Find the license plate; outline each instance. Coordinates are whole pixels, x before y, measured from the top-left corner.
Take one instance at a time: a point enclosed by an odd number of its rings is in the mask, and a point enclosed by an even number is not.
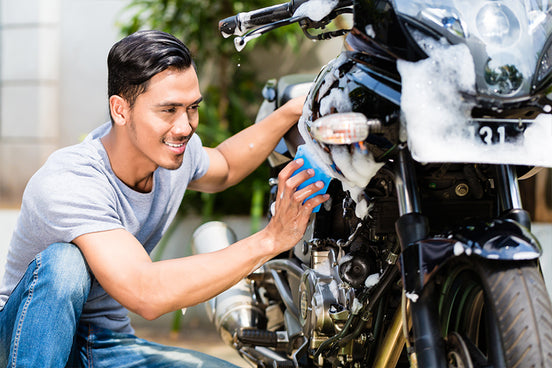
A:
[[[469,122],[467,127],[469,134],[477,140],[478,138],[484,145],[490,145],[510,143],[515,143],[523,139],[523,135],[528,126],[533,122],[532,120],[510,119],[494,120],[496,119],[474,119]]]
[[[437,129],[432,125],[417,121],[407,123],[408,143],[413,157],[416,161],[424,163],[439,162],[455,162],[524,165],[533,166],[552,167],[552,114],[540,114],[535,120],[473,119],[460,124],[450,124],[444,129]]]

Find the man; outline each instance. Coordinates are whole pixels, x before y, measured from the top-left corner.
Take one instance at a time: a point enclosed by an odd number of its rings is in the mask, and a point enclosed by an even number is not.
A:
[[[248,128],[213,149],[203,148],[195,131],[198,124],[198,107],[202,99],[195,69],[188,50],[177,38],[158,31],[140,31],[114,44],[108,56],[108,90],[111,121],[92,132],[82,143],[56,151],[29,182],[23,197],[21,211],[9,250],[6,271],[0,290],[0,366],[60,367],[80,364],[97,367],[147,366],[224,367],[230,364],[196,352],[157,345],[134,337],[127,315],[127,309],[149,319],[208,300],[236,283],[269,259],[295,245],[302,237],[312,209],[328,198],[320,195],[303,203],[305,199],[322,187],[320,181],[298,191],[297,186],[314,174],[310,169],[291,176],[303,164],[300,160],[291,162],[281,173],[275,215],[265,229],[218,252],[153,263],[148,254],[159,240],[176,213],[186,188],[208,192],[220,191],[237,183],[251,172],[266,158],[282,135],[297,121],[301,112],[301,100],[292,100],[263,121]]]

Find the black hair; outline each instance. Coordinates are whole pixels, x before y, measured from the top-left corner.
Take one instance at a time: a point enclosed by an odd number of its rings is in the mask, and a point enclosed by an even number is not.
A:
[[[155,75],[169,68],[175,68],[179,70],[185,70],[191,66],[195,66],[190,52],[183,42],[168,33],[154,30],[145,30],[133,33],[114,44],[109,53],[107,61],[108,65],[108,96],[118,95],[125,99],[132,108],[138,96],[146,91],[150,79]]]

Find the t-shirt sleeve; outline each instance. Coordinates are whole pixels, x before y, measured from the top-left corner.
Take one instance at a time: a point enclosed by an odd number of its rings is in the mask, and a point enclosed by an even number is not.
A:
[[[193,173],[191,177],[191,181],[196,180],[202,177],[207,171],[209,167],[209,158],[207,153],[203,147],[200,137],[195,133],[190,140],[189,146],[190,150],[189,151],[192,156],[190,162],[194,163],[194,168]]]
[[[75,162],[69,161],[71,166],[37,173],[31,180],[25,192],[25,202],[29,207],[30,217],[35,223],[31,225],[48,239],[55,239],[55,241],[70,242],[79,236],[88,233],[111,230],[124,227],[118,213],[116,196],[112,187],[107,178],[93,166],[80,164],[81,159]]]

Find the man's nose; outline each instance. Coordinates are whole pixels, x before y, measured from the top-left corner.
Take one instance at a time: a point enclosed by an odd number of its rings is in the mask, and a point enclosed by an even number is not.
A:
[[[181,114],[179,118],[174,122],[173,128],[172,130],[174,134],[182,135],[186,136],[191,134],[193,130],[193,128],[191,125],[188,115],[186,113],[182,114]]]

